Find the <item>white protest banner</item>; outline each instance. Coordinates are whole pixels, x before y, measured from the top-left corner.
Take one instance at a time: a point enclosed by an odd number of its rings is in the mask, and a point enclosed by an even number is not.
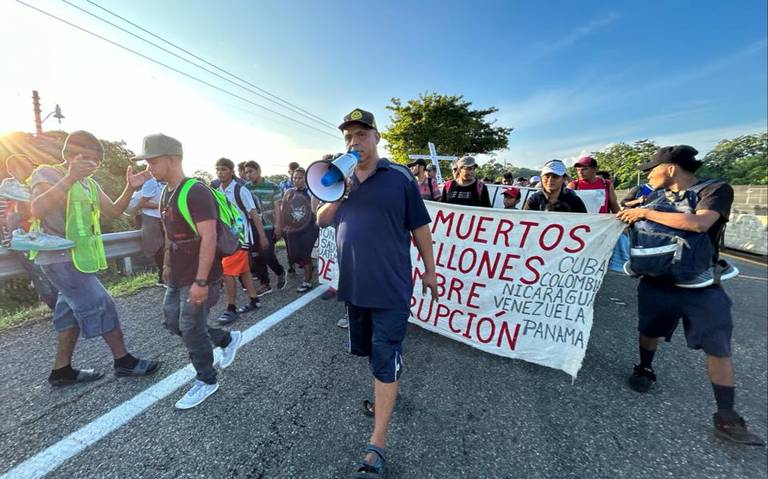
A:
[[[586,208],[589,213],[598,213],[600,208],[604,204],[605,198],[605,190],[573,190],[580,198],[584,203]],[[505,185],[486,184],[488,189],[492,207],[502,209],[504,208],[502,195],[503,189],[509,187]],[[517,187],[521,192],[521,199],[516,208],[521,210],[527,199],[533,192],[538,191],[538,188],[521,187]]]
[[[336,228],[332,227],[321,228],[316,244],[318,256],[318,275],[319,281],[323,284],[327,284],[336,289],[338,288],[338,272],[337,261],[336,238]]]
[[[596,215],[475,208],[428,202],[427,207],[431,217],[440,302],[421,295],[424,267],[415,245],[411,249],[414,290],[410,306],[411,322],[429,330],[487,352],[559,369],[575,377],[581,366],[591,331],[595,296],[600,288],[615,243],[624,226],[611,215]],[[323,252],[330,253],[329,249],[321,248],[321,264],[329,264],[331,256],[323,258]],[[327,283],[334,275],[327,272],[320,278]]]

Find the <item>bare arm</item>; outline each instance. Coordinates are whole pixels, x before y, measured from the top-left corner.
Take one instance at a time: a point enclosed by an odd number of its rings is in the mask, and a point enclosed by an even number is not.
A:
[[[138,208],[154,209],[158,209],[159,204],[153,201],[151,197],[142,197],[139,201],[137,205]]]
[[[699,210],[694,214],[663,212],[642,208],[635,208],[631,209],[626,209],[618,213],[617,217],[622,221],[632,224],[638,220],[645,219],[676,229],[695,232],[706,232],[720,217],[720,213],[713,210]]]
[[[431,291],[433,299],[438,300],[438,293],[436,279],[436,273],[433,252],[433,245],[431,231],[428,223],[412,231],[413,237],[420,255],[421,255],[425,268],[425,272],[422,278],[422,294],[426,295],[427,289]]]
[[[611,213],[618,213],[621,209],[619,205],[613,185],[614,184],[610,184],[607,192],[608,196],[608,208]]]
[[[341,205],[341,202],[336,202],[332,203],[326,203],[320,206],[318,210],[317,217],[317,222],[318,226],[322,228],[330,226],[334,224],[335,217],[338,210]]]
[[[106,193],[100,190],[100,206],[103,213],[106,217],[114,218],[122,214],[128,206],[132,195],[135,190],[127,184],[118,199],[113,202]]]

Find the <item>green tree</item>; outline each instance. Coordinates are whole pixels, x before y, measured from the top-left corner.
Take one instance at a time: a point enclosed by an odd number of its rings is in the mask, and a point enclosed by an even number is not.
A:
[[[284,174],[278,174],[274,175],[266,176],[264,178],[269,181],[275,184],[279,185],[280,182],[288,179],[288,175]]]
[[[465,100],[463,96],[452,96],[432,93],[422,95],[404,104],[399,98],[391,98],[391,104],[385,107],[392,112],[391,126],[381,133],[383,137],[388,143],[391,159],[400,163],[408,163],[408,154],[428,154],[427,143],[432,142],[436,144],[440,155],[457,156],[472,154],[488,153],[507,148],[509,135],[513,129],[495,126],[495,121],[485,118],[499,111],[494,107],[483,109],[471,109],[472,103]],[[440,165],[443,175],[450,175],[450,165]]]
[[[768,133],[764,133],[740,136],[734,139],[721,141],[704,158],[704,164],[696,174],[701,177],[719,178],[727,181],[732,184],[740,185],[749,184],[768,184]]]
[[[624,189],[629,188],[637,184],[638,180],[638,173],[635,167],[639,164],[648,161],[653,154],[658,148],[657,144],[651,140],[645,139],[634,142],[632,145],[625,143],[619,143],[611,145],[603,150],[592,153],[593,157],[598,161],[599,169],[610,171],[615,180],[615,189]],[[576,177],[575,171],[571,173],[574,178]]]
[[[210,185],[214,178],[213,174],[206,170],[197,170],[193,172],[192,177],[196,178],[204,182],[209,185]]]

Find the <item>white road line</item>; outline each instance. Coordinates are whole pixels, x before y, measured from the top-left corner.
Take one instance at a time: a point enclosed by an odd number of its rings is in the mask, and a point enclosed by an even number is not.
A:
[[[47,448],[26,460],[1,476],[0,479],[40,478],[53,471],[65,462],[124,425],[153,405],[186,384],[196,376],[193,365],[189,364],[174,373]],[[263,319],[246,330],[243,335],[243,345],[253,340],[318,297],[326,290],[328,286],[320,286]],[[216,361],[221,352],[216,350]]]

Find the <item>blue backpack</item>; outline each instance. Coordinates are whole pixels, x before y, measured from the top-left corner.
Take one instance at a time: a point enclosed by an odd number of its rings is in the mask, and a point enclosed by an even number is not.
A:
[[[630,230],[630,266],[633,272],[639,275],[662,278],[668,278],[676,282],[682,282],[690,280],[712,267],[717,252],[707,232],[700,233],[676,229],[648,220],[642,220],[635,223]],[[662,189],[651,192],[642,208],[649,208],[657,211],[695,214],[695,209],[698,202],[698,193],[705,187],[724,182],[718,180],[705,180],[682,192],[677,193]]]

